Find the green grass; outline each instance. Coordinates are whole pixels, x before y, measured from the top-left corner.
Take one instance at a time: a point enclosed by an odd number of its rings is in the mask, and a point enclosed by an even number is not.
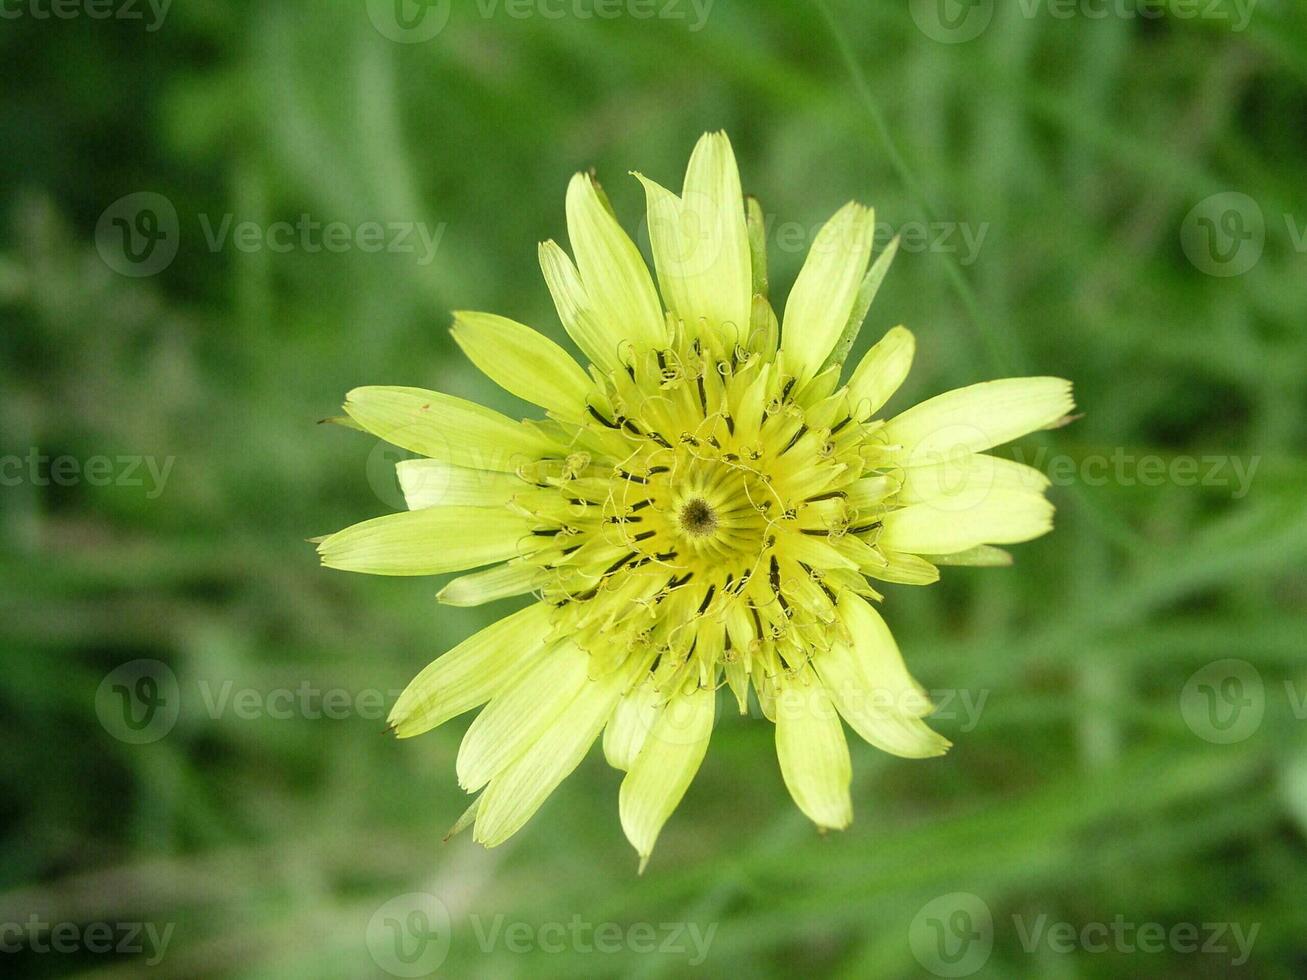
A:
[[[917,28],[905,4],[716,1],[699,31],[689,0],[685,19],[516,18],[462,3],[434,41],[394,44],[372,28],[364,2],[176,3],[156,32],[129,20],[6,19],[1,30],[0,457],[174,457],[164,486],[43,485],[45,469],[0,484],[1,923],[173,927],[154,976],[383,977],[368,923],[396,895],[431,892],[449,911],[447,973],[456,976],[684,975],[694,953],[645,952],[633,924],[692,923],[709,942],[704,975],[915,976],[943,895],[972,894],[992,915],[992,954],[963,962],[990,977],[1298,976],[1307,964],[1300,899],[1307,887],[1307,689],[1302,622],[1307,602],[1307,255],[1303,252],[1307,17],[1296,3],[1261,0],[1244,32],[1216,19],[1024,16],[1007,2],[977,39],[944,45]],[[810,230],[850,197],[870,203],[893,229],[940,222],[985,235],[978,251],[902,250],[854,353],[900,322],[918,335],[918,365],[892,410],[947,388],[1020,372],[1073,378],[1083,419],[1010,450],[1072,472],[1055,487],[1056,533],[1017,549],[1011,570],[953,569],[932,589],[888,586],[885,614],[924,685],[965,695],[937,725],[956,745],[944,759],[911,763],[853,745],[855,824],[823,839],[794,809],[778,773],[769,724],[725,715],[704,766],[641,878],[617,820],[617,775],[596,751],[518,836],[494,852],[443,834],[466,806],[452,766],[465,718],[414,741],[383,738],[380,707],[432,658],[516,604],[461,610],[436,605],[437,580],[373,579],[320,569],[306,539],[398,508],[391,451],[358,433],[317,425],[356,384],[423,385],[529,413],[474,372],[447,337],[450,309],[488,309],[516,317],[566,343],[535,265],[536,242],[565,236],[563,192],[571,172],[594,165],[628,228],[637,231],[643,197],[628,169],[674,184],[697,135],[715,127],[731,132],[747,186],[772,220],[772,295],[783,299],[804,254],[782,242],[786,222]],[[203,231],[230,213],[235,221],[422,222],[442,235],[432,263],[390,252],[210,249]],[[1252,953],[1125,952],[1022,944],[1042,914],[1048,922],[1255,926]],[[118,197],[144,189],[167,197],[180,217],[180,252],[160,274],[135,280],[110,271],[95,249],[96,219]],[[142,746],[115,739],[97,718],[97,691],[110,671],[137,658],[164,662],[179,681],[180,717],[166,737]],[[1264,253],[1242,276],[1207,276],[1186,257],[1185,218],[1206,197],[1234,190],[1252,197],[1266,220]],[[1230,657],[1248,662],[1262,686],[1262,722],[1230,745],[1198,736],[1191,677]],[[1216,486],[1095,477],[1090,461],[1113,456],[1235,459],[1251,476],[1243,490],[1227,461]],[[22,975],[139,976],[143,957],[37,950],[39,935],[0,955]],[[292,706],[286,719],[215,699],[300,689],[343,691],[354,705],[340,719]],[[565,929],[573,919],[623,930],[614,952],[589,951]]]

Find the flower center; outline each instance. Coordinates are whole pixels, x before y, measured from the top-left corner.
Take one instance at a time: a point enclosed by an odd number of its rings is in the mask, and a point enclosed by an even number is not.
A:
[[[707,502],[698,496],[686,502],[681,508],[678,517],[681,529],[691,536],[702,537],[709,535],[717,528],[718,522],[717,514]]]
[[[872,547],[861,539],[837,543],[852,531],[871,531],[873,523],[853,524],[861,507],[851,500],[855,484],[875,468],[863,425],[830,371],[801,387],[781,366],[739,346],[681,334],[669,347],[632,356],[624,368],[602,376],[581,423],[561,422],[572,454],[563,459],[542,459],[517,474],[532,486],[513,499],[539,523],[529,563],[537,567],[543,595],[556,609],[556,628],[590,652],[605,651],[615,660],[630,652],[656,665],[661,690],[674,690],[683,682],[713,684],[717,662],[744,662],[746,672],[771,679],[803,662],[809,651],[832,643],[838,590],[868,591],[856,564]]]

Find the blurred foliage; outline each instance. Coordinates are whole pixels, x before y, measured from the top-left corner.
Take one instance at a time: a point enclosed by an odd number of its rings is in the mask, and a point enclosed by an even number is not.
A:
[[[995,945],[979,976],[1293,976],[1305,971],[1307,772],[1303,615],[1307,597],[1307,260],[1303,253],[1307,14],[1294,0],[1261,0],[1244,32],[1211,18],[1055,17],[1031,3],[1002,4],[990,28],[968,43],[940,44],[915,26],[909,4],[716,1],[699,31],[688,1],[682,19],[520,17],[461,2],[437,39],[401,45],[375,31],[364,2],[178,2],[155,31],[144,20],[34,17],[40,0],[1,23],[0,454],[176,458],[164,489],[27,479],[0,487],[1,922],[172,923],[176,930],[153,976],[352,977],[379,974],[365,939],[372,914],[394,895],[431,891],[450,909],[453,935],[444,969],[453,976],[682,975],[685,954],[480,951],[474,922],[713,924],[709,974],[920,976],[908,934],[920,909],[938,896],[970,892],[993,910]],[[849,197],[873,203],[889,228],[934,221],[986,232],[976,262],[940,248],[901,252],[855,352],[901,321],[918,333],[918,368],[893,408],[944,389],[1011,373],[1072,377],[1085,418],[1018,449],[1041,458],[1233,456],[1257,466],[1250,490],[1121,480],[1060,480],[1058,531],[1023,547],[1012,570],[950,569],[936,588],[889,587],[885,614],[924,685],[986,700],[974,727],[960,709],[938,725],[957,745],[945,759],[910,763],[854,745],[856,824],[821,839],[792,806],[777,772],[769,725],[724,714],[705,765],[641,879],[617,821],[616,775],[595,752],[516,839],[493,852],[441,836],[465,808],[452,763],[466,718],[412,742],[382,738],[378,712],[246,718],[212,706],[223,690],[383,692],[387,703],[420,667],[515,603],[466,611],[436,606],[437,581],[355,577],[319,569],[304,539],[398,507],[389,450],[354,432],[313,426],[356,384],[426,385],[526,413],[459,358],[446,332],[450,308],[494,309],[564,339],[534,262],[537,241],[565,237],[562,196],[570,172],[595,165],[629,229],[637,230],[642,202],[631,168],[673,185],[699,132],[729,130],[747,183],[772,220],[810,230]],[[1013,922],[1256,923],[1254,957],[1241,967],[1216,954],[1027,951]],[[228,216],[264,226],[306,214],[321,222],[420,222],[442,233],[436,255],[210,247],[203,232]],[[140,746],[114,739],[96,719],[96,689],[114,667],[140,658],[165,662],[180,681],[182,714],[168,737]],[[144,189],[167,198],[180,216],[179,254],[158,276],[122,277],[96,254],[96,221],[112,201]],[[1195,204],[1225,190],[1251,195],[1267,218],[1265,254],[1240,277],[1205,276],[1186,259],[1180,229]],[[1265,719],[1246,740],[1214,745],[1187,726],[1180,697],[1194,671],[1229,657],[1249,662],[1265,686]],[[25,941],[0,957],[24,975],[138,976],[142,958],[39,952]],[[772,290],[782,298],[804,255],[772,239]]]

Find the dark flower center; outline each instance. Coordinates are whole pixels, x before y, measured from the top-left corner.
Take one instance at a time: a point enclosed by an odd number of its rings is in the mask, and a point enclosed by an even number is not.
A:
[[[700,498],[693,498],[685,503],[679,512],[679,521],[683,530],[694,536],[705,536],[710,534],[716,529],[718,522],[717,515],[707,502]]]

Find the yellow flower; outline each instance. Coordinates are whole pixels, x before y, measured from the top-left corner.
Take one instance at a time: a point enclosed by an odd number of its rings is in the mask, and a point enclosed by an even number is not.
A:
[[[948,392],[886,421],[875,416],[905,378],[915,350],[912,334],[897,326],[869,351],[842,385],[842,362],[893,257],[894,243],[873,263],[874,212],[849,203],[821,229],[788,299],[781,328],[768,301],[761,212],[744,199],[730,142],[719,132],[699,140],[680,196],[639,175],[647,194],[649,232],[661,294],[595,181],[578,174],[568,187],[566,213],[575,262],[552,240],[540,246],[540,262],[563,326],[592,365],[585,371],[561,348],[529,327],[490,313],[457,313],[452,335],[474,363],[501,387],[545,409],[548,420],[519,422],[455,397],[421,389],[365,386],[349,393],[344,407],[352,424],[423,457],[398,464],[409,511],[364,522],[324,539],[318,546],[325,566],[377,574],[430,575],[490,565],[447,584],[439,599],[461,607],[532,592],[538,600],[468,639],[421,671],[395,704],[390,723],[400,737],[415,736],[488,701],[463,740],[456,766],[460,786],[478,796],[459,826],[475,819],[474,838],[491,847],[516,833],[602,734],[607,761],[625,773],[618,798],[622,827],[644,863],[704,758],[723,680],[744,714],[752,689],[763,714],[775,723],[779,766],[798,807],[821,828],[844,828],[852,819],[849,754],[840,718],[872,745],[914,759],[942,754],[950,744],[922,721],[933,710],[872,603],[882,598],[867,579],[922,585],[937,581],[939,564],[1005,565],[1011,558],[993,545],[1031,540],[1052,528],[1044,476],[984,452],[1061,419],[1073,408],[1069,382],[1054,378],[1007,379]]]

